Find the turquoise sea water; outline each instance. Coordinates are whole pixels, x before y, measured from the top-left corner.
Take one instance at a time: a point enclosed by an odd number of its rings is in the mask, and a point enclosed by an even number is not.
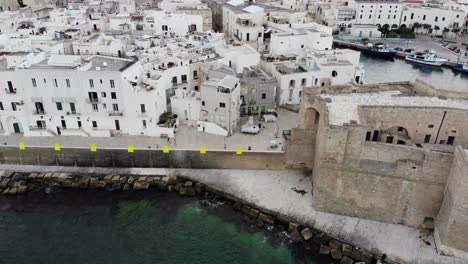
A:
[[[170,263],[262,263],[279,264],[298,263],[294,256],[290,247],[285,244],[276,243],[261,231],[252,232],[242,226],[242,222],[236,222],[241,217],[224,209],[218,212],[199,204],[195,199],[181,198],[173,194],[128,194],[116,195],[108,192],[94,193],[73,192],[39,196],[1,197],[0,202],[0,263],[14,263],[18,264],[89,263],[153,263],[163,264]]]

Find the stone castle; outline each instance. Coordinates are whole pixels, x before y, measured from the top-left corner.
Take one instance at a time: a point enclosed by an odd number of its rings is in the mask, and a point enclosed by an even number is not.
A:
[[[293,130],[286,152],[289,161],[295,161],[291,165],[297,167],[306,166],[313,170],[313,207],[321,211],[422,228],[433,229],[437,247],[441,254],[468,257],[468,149],[468,100],[468,94],[439,90],[420,81],[412,83],[395,83],[372,85],[356,85],[336,86],[306,89],[301,102],[299,126]]]

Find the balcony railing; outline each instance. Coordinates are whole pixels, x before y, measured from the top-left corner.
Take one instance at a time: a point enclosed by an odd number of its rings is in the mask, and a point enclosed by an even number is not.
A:
[[[111,111],[107,113],[109,114],[107,115],[112,116],[123,116],[123,112],[119,111]]]
[[[15,88],[12,89],[6,88],[5,89],[6,94],[16,94],[17,93],[17,89]]]
[[[43,110],[35,110],[34,112],[33,110],[33,115],[44,115],[45,113],[45,111]]]
[[[100,102],[99,98],[87,98],[86,101],[88,103],[99,103]]]
[[[29,130],[33,131],[42,130],[46,130],[47,128],[48,127],[43,127],[33,126],[29,126]]]

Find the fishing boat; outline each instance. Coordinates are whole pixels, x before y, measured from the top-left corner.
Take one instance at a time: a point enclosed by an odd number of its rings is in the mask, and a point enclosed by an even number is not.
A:
[[[436,53],[432,50],[428,51],[422,52],[417,52],[413,54],[408,55],[404,58],[408,61],[427,65],[436,66],[440,66],[444,63],[448,61],[446,58],[438,57]]]
[[[381,43],[373,44],[369,43],[366,48],[362,50],[363,53],[367,55],[383,58],[387,59],[391,59],[394,58],[397,52],[395,49],[389,48],[386,47],[385,44]]]
[[[468,74],[468,63],[467,62],[463,63],[457,64],[453,66],[453,71],[461,73],[465,73]]]

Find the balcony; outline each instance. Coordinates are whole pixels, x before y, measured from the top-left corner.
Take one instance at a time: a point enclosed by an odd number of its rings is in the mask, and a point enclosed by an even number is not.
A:
[[[99,98],[87,98],[86,101],[88,103],[99,103],[100,102]]]
[[[34,112],[33,110],[33,115],[44,115],[47,113],[43,110],[35,110]]]
[[[255,27],[258,25],[254,23],[249,19],[237,19],[236,23],[241,26],[246,27]]]
[[[16,94],[17,93],[17,89],[15,88],[11,89],[7,88],[5,88],[5,93],[8,94]]]
[[[109,114],[107,115],[112,116],[123,116],[123,112],[119,111],[111,111],[107,113]]]
[[[44,127],[33,126],[29,126],[29,130],[32,131],[38,131],[47,130],[47,127],[42,126]]]

